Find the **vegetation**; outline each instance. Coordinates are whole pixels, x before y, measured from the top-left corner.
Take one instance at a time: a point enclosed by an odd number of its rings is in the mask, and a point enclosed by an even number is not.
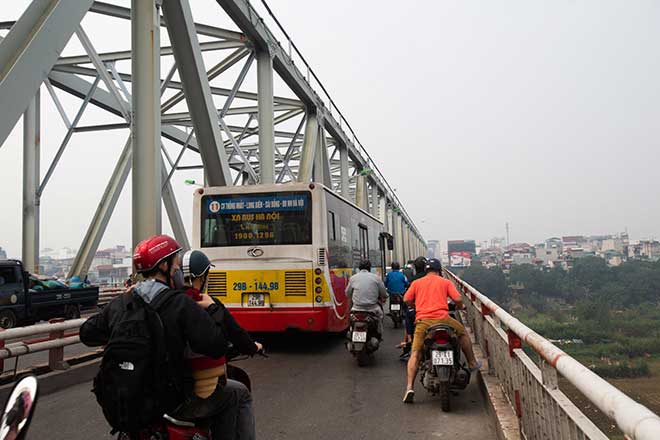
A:
[[[651,359],[660,357],[660,262],[631,261],[616,267],[609,267],[603,259],[595,257],[586,257],[576,261],[572,270],[567,272],[560,268],[543,271],[532,265],[513,266],[507,277],[499,268],[487,269],[481,266],[472,266],[464,271],[462,278],[503,306],[532,328],[547,338],[575,342],[563,345],[563,349],[577,358],[603,377],[616,378],[628,378],[650,375],[648,363]]]

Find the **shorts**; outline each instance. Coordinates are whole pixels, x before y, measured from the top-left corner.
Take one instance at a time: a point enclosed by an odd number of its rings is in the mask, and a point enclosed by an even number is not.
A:
[[[412,346],[412,351],[421,351],[423,347],[425,333],[427,329],[433,325],[440,324],[446,324],[454,329],[459,337],[466,334],[465,327],[460,322],[450,317],[442,319],[421,319],[416,321],[413,341]]]

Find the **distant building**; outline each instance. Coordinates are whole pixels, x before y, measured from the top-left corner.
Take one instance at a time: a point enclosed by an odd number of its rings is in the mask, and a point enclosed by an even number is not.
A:
[[[473,240],[452,240],[448,242],[447,250],[449,261],[449,266],[455,268],[462,268],[470,266],[473,258],[476,254],[476,242]]]
[[[439,258],[440,256],[440,244],[439,240],[428,240],[427,243],[427,258]]]
[[[7,259],[7,255],[5,250],[1,247],[0,248],[0,259]]]

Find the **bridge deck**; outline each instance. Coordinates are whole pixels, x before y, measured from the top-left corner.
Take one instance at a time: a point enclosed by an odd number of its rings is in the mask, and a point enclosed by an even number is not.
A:
[[[431,397],[418,383],[415,405],[405,405],[400,401],[405,385],[405,366],[398,359],[398,351],[392,347],[400,340],[400,330],[391,329],[391,323],[386,322],[386,341],[376,354],[374,365],[360,369],[343,347],[343,340],[338,337],[315,337],[303,336],[268,338],[266,342],[272,354],[269,359],[256,358],[238,364],[249,372],[253,381],[258,437],[262,439],[405,439],[460,438],[464,440],[496,438],[494,423],[486,411],[478,386],[475,382],[452,400],[453,412],[446,414],[441,412],[438,399]],[[110,438],[104,419],[90,391],[92,384],[84,383],[63,391],[42,397],[30,431],[30,438],[58,438],[65,439]]]

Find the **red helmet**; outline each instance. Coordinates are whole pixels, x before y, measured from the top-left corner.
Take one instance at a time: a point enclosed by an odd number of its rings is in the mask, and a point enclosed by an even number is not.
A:
[[[140,242],[136,247],[133,256],[133,263],[138,273],[149,271],[153,269],[165,259],[180,251],[181,247],[175,239],[167,235],[157,235],[148,238]]]

